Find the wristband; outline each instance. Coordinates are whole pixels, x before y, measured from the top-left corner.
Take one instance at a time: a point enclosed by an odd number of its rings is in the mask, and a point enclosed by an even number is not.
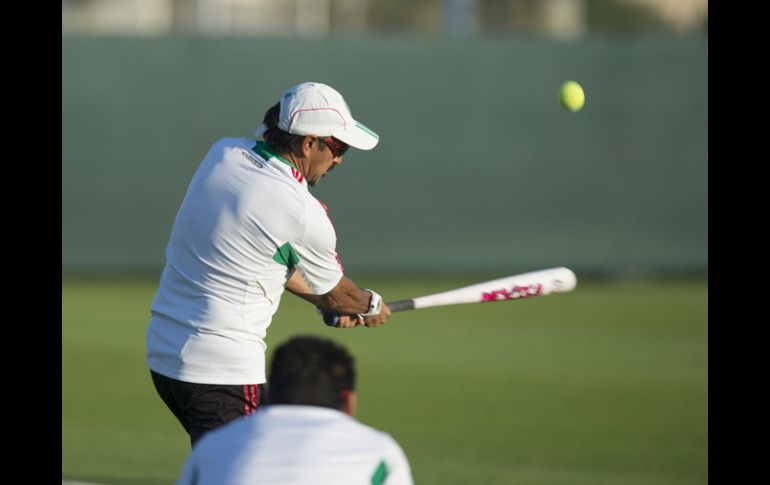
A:
[[[364,289],[371,294],[368,310],[366,313],[360,315],[364,317],[369,317],[379,315],[382,305],[382,299],[380,295],[372,290]]]

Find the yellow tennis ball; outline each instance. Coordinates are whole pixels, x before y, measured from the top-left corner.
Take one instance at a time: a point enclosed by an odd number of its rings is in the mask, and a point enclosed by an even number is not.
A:
[[[559,91],[559,99],[562,106],[566,109],[573,112],[577,112],[583,107],[585,100],[585,95],[583,89],[580,84],[571,80],[563,83]]]

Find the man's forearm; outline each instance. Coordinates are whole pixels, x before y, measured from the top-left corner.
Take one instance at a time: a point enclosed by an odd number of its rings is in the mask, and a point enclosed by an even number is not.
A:
[[[329,292],[320,296],[320,302],[321,306],[331,309],[339,313],[346,314],[359,314],[366,313],[369,309],[371,294],[367,291],[361,289],[351,280],[344,276],[335,288]]]
[[[312,293],[312,291],[298,271],[295,270],[287,282],[286,287],[287,290],[296,295],[317,306],[322,304],[320,296]]]
[[[296,295],[315,305],[330,309],[342,314],[355,314],[366,313],[369,309],[371,294],[367,291],[361,289],[350,279],[344,276],[342,278],[335,288],[323,295],[315,295],[297,270],[295,271],[287,282],[286,289]]]

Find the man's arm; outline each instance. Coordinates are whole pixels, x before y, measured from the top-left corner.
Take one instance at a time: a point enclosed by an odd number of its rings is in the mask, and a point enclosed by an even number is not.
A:
[[[295,271],[287,282],[286,289],[296,295],[317,306],[330,309],[341,314],[343,320],[336,326],[345,327],[350,327],[363,324],[370,327],[376,326],[386,322],[391,313],[388,307],[383,303],[379,314],[367,317],[362,321],[357,315],[365,313],[369,310],[370,301],[373,296],[370,292],[359,288],[352,280],[344,276],[332,290],[323,295],[315,295],[299,272]]]
[[[295,270],[292,274],[287,282],[286,287],[287,290],[296,295],[317,306],[321,305],[320,296],[313,294],[309,286],[299,272]]]
[[[413,485],[413,479],[409,462],[401,446],[390,436],[391,445],[388,447],[386,461],[388,473],[382,485]]]

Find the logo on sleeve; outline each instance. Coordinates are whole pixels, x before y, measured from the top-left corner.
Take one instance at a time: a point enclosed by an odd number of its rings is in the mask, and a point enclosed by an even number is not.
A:
[[[260,161],[256,158],[247,152],[245,151],[241,151],[241,155],[243,156],[254,164],[259,168],[264,168],[264,167]]]

